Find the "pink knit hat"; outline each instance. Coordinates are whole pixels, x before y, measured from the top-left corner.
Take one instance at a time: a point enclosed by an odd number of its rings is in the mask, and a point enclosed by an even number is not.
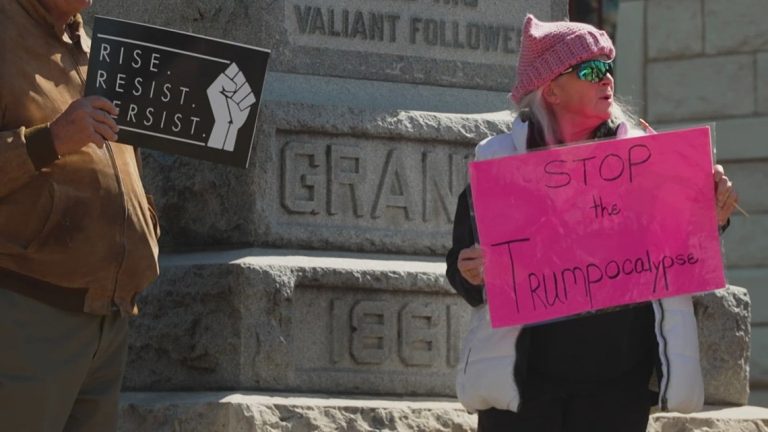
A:
[[[615,49],[609,37],[605,32],[587,24],[566,21],[552,22],[541,22],[529,13],[525,19],[522,34],[516,81],[511,93],[512,100],[519,105],[524,97],[555,78],[570,67],[584,61],[604,56],[612,60],[615,55]]]

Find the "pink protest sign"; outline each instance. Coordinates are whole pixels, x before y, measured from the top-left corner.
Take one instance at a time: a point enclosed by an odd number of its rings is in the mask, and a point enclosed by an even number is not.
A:
[[[710,136],[708,127],[691,129],[566,147],[470,163],[470,174],[473,200],[480,242],[486,253],[485,282],[492,326],[499,327],[543,321],[619,305],[723,288],[725,283],[716,215]]]

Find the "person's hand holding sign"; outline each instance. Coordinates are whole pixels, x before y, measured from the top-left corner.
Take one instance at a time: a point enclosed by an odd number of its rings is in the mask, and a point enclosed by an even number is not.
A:
[[[461,250],[459,254],[457,266],[461,275],[469,282],[474,285],[481,285],[484,280],[483,268],[484,266],[484,252],[479,246],[475,245],[475,246]]]
[[[212,83],[207,92],[215,118],[215,124],[207,143],[208,147],[232,151],[235,146],[237,132],[247,118],[251,107],[256,101],[252,91],[243,74],[235,63],[231,63],[229,67]]]
[[[63,113],[50,123],[50,129],[55,149],[59,156],[74,153],[91,142],[101,148],[105,141],[116,141],[119,128],[112,117],[118,114],[117,108],[105,98],[98,96],[88,96],[73,101]]]
[[[735,190],[732,183],[727,176],[726,177],[722,165],[714,165],[714,177],[717,208],[717,217],[718,223],[721,227],[726,224],[731,214],[737,206],[738,200],[738,195]]]

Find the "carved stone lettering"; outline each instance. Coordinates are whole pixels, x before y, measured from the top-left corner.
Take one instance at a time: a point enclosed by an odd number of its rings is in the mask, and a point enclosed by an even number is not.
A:
[[[404,364],[412,366],[431,366],[435,364],[438,358],[443,358],[444,342],[446,331],[445,321],[443,317],[446,307],[429,304],[411,304],[405,306],[400,313],[400,329],[401,333],[399,343],[400,348],[399,355]]]
[[[329,145],[329,158],[328,213],[334,215],[340,213],[341,202],[348,199],[355,216],[361,217],[365,215],[366,204],[364,200],[364,186],[368,175],[366,162],[360,147],[345,145]]]
[[[393,207],[403,209],[407,220],[413,220],[416,215],[416,210],[417,202],[411,185],[408,181],[407,172],[403,159],[398,149],[391,149],[387,156],[377,192],[372,215],[374,219],[382,217],[385,207]]]
[[[341,298],[333,298],[329,300],[330,312],[330,338],[326,353],[330,365],[340,367],[380,365],[386,367],[422,367],[453,368],[459,363],[460,344],[467,321],[466,306],[455,301],[445,304],[424,299],[415,301],[399,300],[356,300]]]
[[[469,161],[469,155],[450,153],[448,157],[430,152],[423,152],[423,221],[429,222],[443,215],[448,223],[453,223],[454,211],[454,206],[457,199],[467,181],[466,167]]]
[[[400,18],[399,14],[393,13],[380,13],[369,11],[327,8],[294,5],[293,10],[296,19],[297,29],[301,34],[318,35],[323,35],[353,39],[396,42],[397,32],[397,24]]]
[[[351,323],[352,329],[350,351],[352,357],[358,364],[382,364],[391,356],[397,333],[395,315],[395,311],[390,302],[380,301],[359,301],[353,307],[351,313]]]
[[[463,330],[461,326],[461,308],[465,308],[465,305],[448,305],[447,310],[448,317],[447,322],[447,365],[450,367],[456,367],[460,358],[461,340]]]
[[[455,6],[462,5],[468,7],[476,8],[478,5],[478,0],[433,0],[434,4],[451,5]]]
[[[350,346],[349,310],[347,306],[347,301],[339,299],[333,299],[331,303],[331,364],[341,363],[345,360],[347,351]]]
[[[364,0],[341,2],[334,0],[298,0],[294,2],[285,2],[285,26],[290,42],[295,45],[326,49],[395,55],[407,57],[511,66],[514,62],[514,55],[519,52],[520,28],[509,23],[518,23],[519,19],[508,19],[507,6],[501,2],[481,2],[477,0],[404,0],[414,2],[405,9],[399,1]],[[339,53],[341,59],[346,58],[344,54]],[[523,5],[520,10],[528,9]]]
[[[290,212],[299,213],[320,214],[325,200],[325,156],[322,148],[309,143],[299,142],[288,142],[283,149],[282,172],[282,205]]]
[[[392,148],[382,147],[378,139],[358,142],[345,138],[328,141],[302,136],[284,141],[280,178],[281,203],[286,215],[301,217],[307,222],[306,216],[317,216],[318,223],[333,222],[365,223],[369,221],[388,227],[401,221],[409,222],[411,228],[418,228],[420,224],[428,229],[449,226],[453,221],[456,200],[467,182],[467,165],[472,156],[471,152],[458,149],[443,149],[430,146],[424,149],[404,146]],[[336,217],[324,219],[324,215]]]

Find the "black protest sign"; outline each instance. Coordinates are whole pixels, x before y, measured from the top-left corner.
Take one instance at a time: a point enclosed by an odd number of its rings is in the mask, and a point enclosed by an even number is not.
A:
[[[247,167],[269,55],[267,50],[171,30],[105,17],[96,17],[85,93],[89,95],[100,95],[115,103],[120,112],[116,119],[120,129],[120,142],[223,164]]]

